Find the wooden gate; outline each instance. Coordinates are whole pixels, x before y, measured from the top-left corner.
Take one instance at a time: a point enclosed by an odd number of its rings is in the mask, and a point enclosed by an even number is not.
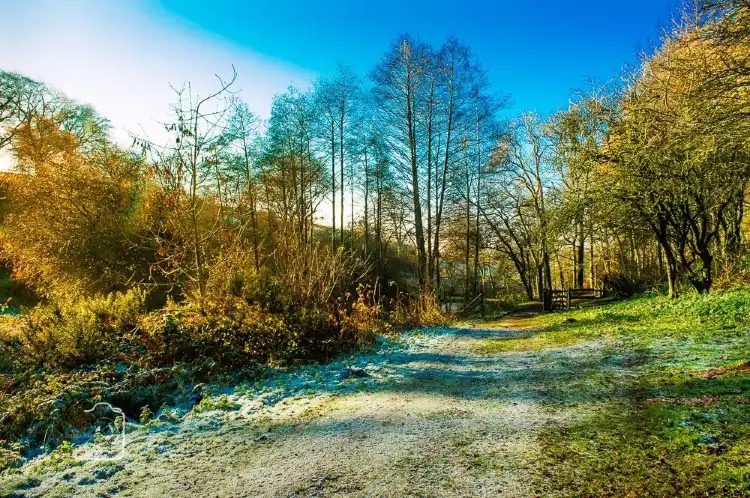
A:
[[[606,292],[604,289],[584,288],[582,289],[567,289],[563,290],[549,289],[545,289],[543,293],[543,311],[547,312],[560,311],[569,311],[571,306],[571,301],[583,299],[597,299],[606,297]]]

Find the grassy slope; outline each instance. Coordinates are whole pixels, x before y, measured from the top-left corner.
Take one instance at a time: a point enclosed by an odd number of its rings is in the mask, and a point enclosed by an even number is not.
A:
[[[750,365],[746,364],[750,358],[750,288],[701,296],[686,297],[674,302],[662,297],[649,296],[602,307],[534,317],[510,319],[495,324],[519,329],[513,338],[488,340],[477,346],[477,352],[490,355],[527,351],[541,351],[595,340],[605,348],[602,361],[579,373],[575,382],[558,382],[553,386],[557,399],[549,408],[556,410],[583,408],[582,396],[587,396],[585,415],[573,423],[542,430],[541,476],[564,495],[583,496],[750,496]]]

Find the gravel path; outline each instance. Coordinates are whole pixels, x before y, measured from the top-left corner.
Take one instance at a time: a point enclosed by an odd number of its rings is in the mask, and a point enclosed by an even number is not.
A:
[[[512,337],[518,332],[506,329],[434,328],[405,334],[399,341],[382,340],[373,354],[352,356],[334,363],[279,372],[258,383],[225,390],[213,386],[212,409],[184,414],[174,409],[171,421],[128,428],[126,456],[120,461],[56,464],[48,457],[29,464],[17,475],[4,478],[1,489],[13,489],[17,496],[417,496],[530,496],[550,494],[534,480],[533,455],[538,451],[536,433],[542,426],[572,416],[566,411],[548,409],[548,401],[556,396],[550,380],[572,375],[576,365],[596,352],[596,345],[591,343],[536,353],[516,353],[491,356],[475,355],[475,346],[490,338]],[[75,450],[74,459],[93,451],[90,443]]]

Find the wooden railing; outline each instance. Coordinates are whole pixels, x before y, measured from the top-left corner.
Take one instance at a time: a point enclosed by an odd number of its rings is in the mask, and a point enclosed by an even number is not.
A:
[[[544,311],[568,311],[571,307],[571,301],[582,299],[598,299],[606,297],[606,289],[584,288],[577,289],[567,289],[563,290],[549,289],[544,290],[542,302]]]
[[[586,288],[577,288],[575,289],[568,289],[571,295],[571,299],[596,299],[606,297],[606,293],[604,289]]]
[[[479,304],[482,310],[482,316],[484,317],[485,312],[484,309],[484,294],[480,293],[468,304],[458,313],[458,316],[466,316],[475,306]]]

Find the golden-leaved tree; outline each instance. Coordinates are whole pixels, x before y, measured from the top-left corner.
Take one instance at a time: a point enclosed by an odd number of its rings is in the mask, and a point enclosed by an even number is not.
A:
[[[85,144],[76,132],[67,130],[61,124],[70,115],[60,114],[50,116],[36,116],[19,126],[13,137],[13,151],[19,171],[8,175],[8,212],[3,222],[2,242],[4,256],[10,260],[16,277],[29,281],[43,294],[69,297],[73,295],[121,289],[145,271],[143,254],[135,254],[127,236],[135,229],[142,185],[140,160],[107,142],[101,123],[85,115],[79,128],[90,134]],[[98,140],[91,139],[91,134],[97,134]]]
[[[676,297],[678,276],[684,276],[698,292],[708,292],[712,286],[717,252],[728,255],[737,250],[745,191],[750,177],[750,162],[747,151],[749,97],[747,84],[728,85],[725,78],[715,77],[726,73],[726,60],[735,58],[748,47],[729,43],[704,35],[704,28],[690,28],[673,34],[656,55],[644,63],[640,73],[627,90],[621,102],[619,119],[613,124],[609,147],[615,179],[613,188],[651,228],[665,254],[671,295]]]

